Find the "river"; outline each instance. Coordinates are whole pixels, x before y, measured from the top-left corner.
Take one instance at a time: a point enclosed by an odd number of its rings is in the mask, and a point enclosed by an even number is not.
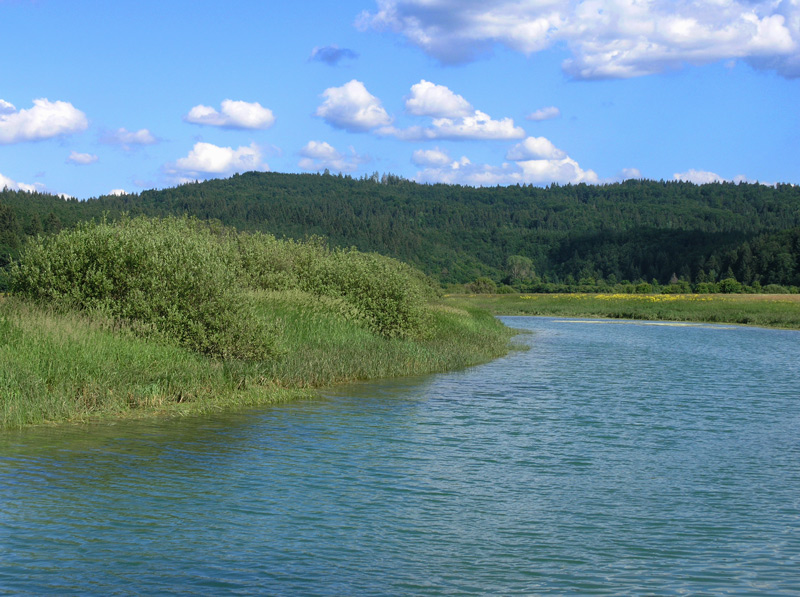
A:
[[[0,434],[0,595],[78,595],[192,594],[197,595],[396,595],[677,594],[798,595],[800,585],[800,332],[718,325],[677,325],[507,316],[506,324],[533,332],[517,338],[531,348],[462,372],[342,386],[315,400],[229,414],[179,420],[28,429]]]

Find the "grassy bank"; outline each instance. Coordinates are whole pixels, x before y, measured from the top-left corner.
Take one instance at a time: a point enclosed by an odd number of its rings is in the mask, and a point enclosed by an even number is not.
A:
[[[316,239],[305,243],[282,241],[266,235],[241,235],[184,219],[152,220],[138,219],[115,224],[95,224],[37,241],[12,272],[13,296],[0,297],[0,428],[65,421],[192,414],[283,401],[312,394],[314,389],[349,381],[435,372],[470,366],[506,353],[512,332],[480,308],[445,306],[428,281],[417,271],[394,260],[353,251],[332,250]]]
[[[509,294],[505,295],[454,295],[447,298],[450,304],[461,306],[470,305],[487,310],[497,315],[533,315],[575,317],[591,317],[650,320],[729,323],[793,329],[800,329],[800,295],[674,295],[598,294]]]

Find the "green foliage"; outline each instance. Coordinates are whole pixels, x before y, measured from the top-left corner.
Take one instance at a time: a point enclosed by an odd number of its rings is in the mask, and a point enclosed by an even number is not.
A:
[[[544,188],[526,185],[486,188],[418,184],[389,176],[371,176],[360,181],[349,177],[251,172],[222,180],[211,180],[137,195],[107,196],[81,201],[19,191],[0,191],[0,202],[15,210],[18,236],[35,229],[37,216],[46,233],[109,213],[111,220],[126,212],[159,216],[190,214],[203,219],[216,219],[239,230],[268,232],[279,237],[303,239],[310,235],[324,236],[333,247],[350,247],[402,259],[444,283],[466,283],[482,276],[512,284],[521,291],[535,284],[598,288],[606,281],[612,287],[617,280],[668,283],[673,274],[690,284],[712,282],[732,276],[746,286],[777,284],[788,288],[800,285],[800,186],[719,183],[696,185],[691,183],[639,180],[607,185],[554,185]],[[537,278],[513,277],[524,272],[509,268],[509,259],[522,256],[531,260]]]
[[[468,297],[453,297],[454,301],[487,310],[497,315],[533,315],[567,317],[589,317],[598,318],[727,323],[743,324],[794,329],[800,329],[800,301],[798,296],[771,298],[744,294],[684,295],[590,294],[555,294],[475,295]]]
[[[343,310],[343,314],[361,323],[373,332],[389,338],[405,338],[419,335],[424,330],[424,305],[435,296],[431,282],[418,271],[396,260],[376,254],[366,254],[353,249],[330,249],[321,239],[313,238],[306,242],[279,240],[267,234],[244,234],[237,237],[243,277],[253,287],[265,290],[286,290],[296,288],[317,296],[341,299],[349,308]]]
[[[491,278],[485,277],[481,277],[466,286],[469,292],[477,294],[492,294],[497,292],[497,285]]]
[[[10,273],[10,286],[15,293],[40,303],[98,313],[129,324],[140,334],[159,336],[205,354],[225,358],[264,359],[274,356],[274,329],[251,322],[253,306],[237,283],[234,254],[207,226],[187,218],[148,219],[144,218],[123,219],[116,223],[85,223],[54,236],[33,238],[24,249],[20,262],[14,264]]]
[[[774,284],[770,284],[762,287],[762,292],[766,294],[787,294],[790,292],[787,288],[780,285]]]
[[[511,282],[519,281],[532,278],[534,272],[532,259],[524,256],[517,255],[513,255],[508,257],[506,264],[509,278]]]
[[[741,293],[743,290],[742,284],[734,278],[726,278],[717,283],[717,292],[726,294]]]

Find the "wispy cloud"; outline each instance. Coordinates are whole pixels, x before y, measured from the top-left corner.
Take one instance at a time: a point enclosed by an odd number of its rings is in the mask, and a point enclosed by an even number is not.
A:
[[[527,115],[526,118],[527,120],[536,121],[543,121],[558,118],[562,115],[558,107],[553,106],[549,106],[537,110]]]
[[[158,143],[159,139],[152,134],[148,129],[141,129],[137,131],[129,131],[125,128],[120,128],[114,131],[105,131],[100,137],[100,142],[106,144],[117,145],[128,151],[137,146],[150,145]]]
[[[71,151],[71,152],[67,159],[66,158],[67,163],[70,163],[78,165],[86,165],[94,163],[98,161],[98,156],[93,154],[85,153],[80,153],[75,151]]]

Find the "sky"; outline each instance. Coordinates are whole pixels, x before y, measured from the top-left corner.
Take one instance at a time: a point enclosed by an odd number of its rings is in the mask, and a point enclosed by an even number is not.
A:
[[[113,193],[134,193],[253,170],[283,172],[340,172],[358,177],[389,173],[420,182],[471,185],[610,183],[627,179],[800,183],[800,0],[348,0],[328,1],[166,0],[0,0],[0,187],[53,193],[83,199]]]

